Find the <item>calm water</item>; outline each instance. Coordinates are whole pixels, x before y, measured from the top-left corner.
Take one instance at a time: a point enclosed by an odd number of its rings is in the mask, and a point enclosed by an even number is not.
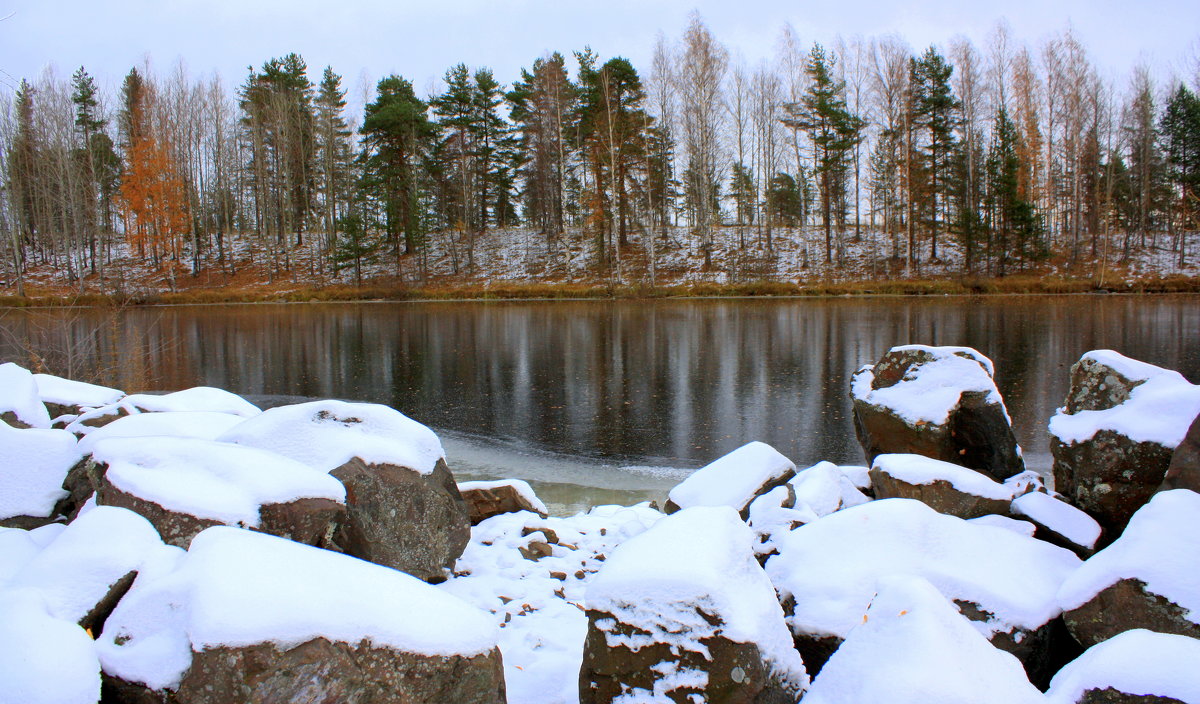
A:
[[[1107,348],[1184,373],[1193,382],[1200,381],[1200,298],[1196,297],[1094,296],[1044,297],[509,303],[369,303],[161,307],[130,310],[0,311],[0,358],[30,365],[31,351],[43,355],[50,372],[119,386],[129,391],[212,385],[250,396],[329,397],[386,403],[441,432],[453,467],[460,478],[517,476],[532,480],[549,501],[566,510],[597,501],[624,501],[660,494],[692,469],[752,439],[767,441],[802,466],[824,459],[855,464],[864,459],[853,435],[847,391],[850,374],[894,345],[912,343],[973,346],[994,359],[1000,387],[1031,466],[1049,466],[1045,424],[1066,393],[1069,366],[1087,349]]]

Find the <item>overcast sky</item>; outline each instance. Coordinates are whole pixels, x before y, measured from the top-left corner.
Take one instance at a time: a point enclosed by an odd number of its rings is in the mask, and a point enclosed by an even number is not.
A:
[[[644,73],[658,31],[675,41],[681,34],[690,11],[696,8],[720,42],[752,63],[773,54],[782,27],[790,21],[805,45],[844,36],[897,33],[917,49],[964,34],[981,47],[1000,16],[1008,19],[1015,37],[1036,46],[1070,24],[1104,74],[1124,78],[1135,63],[1145,60],[1160,77],[1181,72],[1200,41],[1200,0],[999,0],[934,0],[904,3],[893,0],[587,0],[149,0],[0,0],[0,65],[0,85],[11,90],[21,77],[35,78],[51,63],[65,76],[82,64],[109,89],[131,68],[149,57],[156,72],[166,73],[182,58],[194,76],[217,71],[228,86],[243,82],[249,65],[291,52],[301,53],[316,80],[323,66],[331,64],[354,94],[391,72],[412,79],[420,93],[431,89],[450,65],[490,66],[502,82],[509,83],[535,58],[555,49],[565,54],[589,44],[603,59],[625,55]]]

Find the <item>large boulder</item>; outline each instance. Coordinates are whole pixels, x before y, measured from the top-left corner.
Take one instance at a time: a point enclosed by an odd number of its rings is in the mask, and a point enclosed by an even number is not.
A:
[[[377,404],[319,401],[273,408],[238,425],[222,436],[221,440],[270,450],[335,476],[346,488],[347,515],[333,538],[333,544],[347,554],[401,570],[428,581],[442,581],[470,539],[469,511],[447,466],[440,441],[431,430],[391,408]]]
[[[861,620],[817,676],[803,701],[807,704],[924,704],[931,702],[970,702],[974,704],[1038,704],[1044,701],[1040,692],[1028,681],[1019,661],[1010,654],[994,648],[928,581],[911,575],[881,578],[878,589]]]
[[[975,518],[990,514],[1007,515],[1013,496],[1012,489],[995,481],[983,473],[951,463],[914,454],[883,454],[876,456],[870,471],[871,482],[877,498],[903,498],[919,500],[939,512],[965,519]]]
[[[1196,561],[1200,553],[1200,494],[1182,489],[1157,493],[1151,501],[1135,513],[1121,537],[1083,563],[1062,585],[1057,597],[1070,632],[1081,645],[1089,647],[1125,631],[1139,628],[1200,638],[1200,578],[1197,574]]]
[[[54,429],[16,429],[0,421],[0,526],[30,528],[45,524],[55,518],[57,504],[69,494],[62,487],[69,472],[81,457],[75,437],[66,431]]]
[[[45,429],[51,427],[51,418],[45,405],[40,398],[36,381],[32,373],[14,363],[0,364],[0,420],[15,428],[40,428]]]
[[[1185,437],[1176,448],[1173,454],[1160,490],[1185,489],[1200,492],[1200,414],[1198,414],[1189,427]]]
[[[179,562],[140,576],[110,617],[96,645],[113,702],[171,701],[175,704],[207,704],[317,702],[357,702],[361,704],[471,702],[502,704],[506,698],[496,629],[487,614],[404,573],[268,535],[227,527],[214,527],[199,534]]]
[[[862,619],[874,595],[878,579],[892,575],[907,575],[925,578],[960,609],[993,644],[1018,656],[1032,673],[1042,673],[1054,650],[1054,621],[1061,613],[1056,597],[1060,585],[1081,563],[1072,552],[1003,528],[989,526],[938,513],[921,502],[907,499],[882,499],[835,513],[799,528],[776,540],[780,553],[767,561],[766,570],[782,599],[793,636],[811,672],[816,671]]]
[[[773,587],[752,555],[753,534],[731,507],[688,507],[658,522],[653,528],[617,547],[587,589],[588,628],[580,677],[579,697],[581,704],[624,701],[629,696],[678,701],[789,703],[797,701],[809,681],[801,658],[793,648]]]
[[[1103,528],[1102,544],[1115,541],[1134,512],[1148,501],[1163,482],[1175,448],[1181,444],[1192,421],[1200,411],[1200,388],[1191,384],[1178,373],[1124,357],[1110,350],[1089,351],[1072,367],[1070,388],[1065,404],[1049,422],[1056,491],[1097,520]]]
[[[129,509],[149,519],[166,543],[185,548],[196,534],[213,525],[241,526],[313,545],[326,543],[344,512],[345,488],[334,478],[297,461],[259,449],[201,439],[169,437],[111,437],[94,444],[89,474],[98,477],[97,503]]]
[[[993,379],[993,364],[987,357],[970,348],[910,345],[891,348],[875,365],[864,367],[853,375],[851,385],[855,431],[869,463],[880,453],[918,454],[981,471],[1000,481],[1024,471],[1024,464],[1003,401]]]
[[[664,509],[669,514],[684,508],[700,506],[729,506],[739,512],[744,519],[748,518],[750,504],[757,497],[785,483],[795,475],[796,467],[791,461],[769,445],[755,440],[727,454],[694,472],[670,491]]]
[[[515,478],[495,481],[458,482],[458,489],[468,507],[470,522],[473,527],[486,519],[500,514],[527,511],[538,514],[544,518],[548,513],[545,505],[536,495],[527,482]]]
[[[1192,704],[1200,701],[1200,640],[1177,635],[1135,629],[1121,633],[1090,648],[1055,675],[1047,693],[1048,704]]]

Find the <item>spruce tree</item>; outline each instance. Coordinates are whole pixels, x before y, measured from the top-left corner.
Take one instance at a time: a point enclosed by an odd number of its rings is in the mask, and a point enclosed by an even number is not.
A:
[[[329,67],[325,67],[315,101],[317,126],[316,135],[316,158],[321,187],[320,213],[327,235],[326,249],[333,247],[336,223],[345,215],[348,206],[351,156],[350,133],[344,115],[346,91],[341,87],[342,78]]]
[[[938,237],[941,224],[941,213],[945,211],[949,192],[949,171],[955,147],[954,131],[958,125],[957,113],[960,103],[951,91],[950,81],[953,68],[932,45],[919,59],[913,59],[910,65],[910,79],[913,89],[914,123],[924,134],[924,147],[921,151],[923,171],[928,177],[928,193],[924,209],[924,219],[931,235],[931,259],[936,261]]]

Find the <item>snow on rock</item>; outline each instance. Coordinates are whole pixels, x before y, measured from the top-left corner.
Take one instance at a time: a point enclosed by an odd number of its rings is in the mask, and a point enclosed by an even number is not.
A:
[[[102,605],[114,587],[123,592],[143,562],[164,546],[153,526],[141,516],[121,508],[102,506],[76,519],[8,581],[6,588],[32,588],[43,595],[48,613],[55,618],[94,628],[102,621],[102,612],[112,607],[112,603]],[[126,583],[118,587],[123,578],[127,578]],[[119,598],[119,592],[110,598]]]
[[[22,517],[51,517],[57,502],[68,495],[62,484],[69,470],[81,457],[75,436],[66,431],[53,429],[17,429],[0,422],[0,520]]]
[[[1036,704],[1044,701],[1040,692],[1029,682],[1019,660],[993,646],[927,581],[915,576],[899,575],[879,579],[869,607],[818,675],[803,700],[805,704],[946,704],[969,702],[973,704]]]
[[[473,528],[470,542],[455,565],[455,575],[439,587],[490,613],[501,629],[500,648],[503,654],[509,704],[575,704],[579,695],[579,674],[588,621],[581,607],[587,586],[617,545],[641,533],[663,518],[663,514],[644,503],[629,507],[601,506],[576,516],[543,518],[531,512],[504,513],[485,520]]]
[[[481,481],[459,482],[457,486],[468,506],[471,524],[476,525],[486,519],[501,513],[523,511],[531,511],[544,517],[548,515],[547,507],[536,495],[532,488],[526,481],[517,479],[506,479],[494,481]]]
[[[92,449],[92,460],[105,468],[98,494],[99,503],[127,506],[149,517],[167,542],[183,547],[200,530],[214,524],[238,525],[290,536],[307,543],[324,534],[329,520],[345,501],[345,488],[332,476],[291,459],[264,450],[203,439],[170,437],[111,437],[98,441]],[[278,525],[264,519],[264,507],[294,504],[303,500],[319,500],[313,526],[293,526],[296,517],[287,511]]]
[[[18,428],[50,428],[51,420],[48,410],[38,394],[38,387],[33,375],[27,370],[12,362],[0,364],[0,420]]]
[[[870,499],[860,492],[845,470],[855,473],[856,467],[844,468],[829,462],[821,462],[801,471],[784,485],[764,493],[752,502],[748,511],[748,522],[760,538],[755,549],[759,557],[777,553],[775,539],[800,525],[811,522],[842,509],[866,503]]]
[[[98,441],[111,437],[134,437],[163,436],[196,438],[214,440],[244,420],[241,416],[226,413],[205,411],[170,411],[168,412],[142,413],[121,417],[99,428],[93,429],[80,439],[79,445],[80,453],[87,456]]]
[[[1073,546],[1089,550],[1094,547],[1101,534],[1101,527],[1094,519],[1081,510],[1047,494],[1038,492],[1031,492],[1013,499],[1012,506],[1013,514],[1027,517],[1037,525],[1040,532],[1050,534],[1037,536],[1055,543],[1054,536],[1060,536],[1059,545],[1069,549]]]
[[[1083,563],[1061,586],[1057,598],[1072,634],[1085,645],[1091,645],[1126,630],[1142,627],[1200,637],[1200,572],[1196,568],[1196,559],[1200,552],[1200,493],[1179,489],[1160,493],[1134,514],[1121,537]]]
[[[753,556],[754,535],[731,506],[696,506],[679,511],[616,549],[587,589],[586,600],[590,626],[580,676],[580,702],[607,702],[634,688],[662,696],[674,691],[676,697],[694,695],[717,701],[734,689],[746,698],[788,695],[796,699],[809,682],[804,665],[793,645],[773,586]]]
[[[670,491],[666,507],[666,513],[697,506],[730,506],[746,517],[749,504],[758,496],[787,481],[795,475],[796,466],[790,460],[766,443],[755,441],[738,448],[696,471]]]
[[[970,348],[909,345],[891,348],[875,365],[864,366],[851,377],[851,390],[856,434],[870,462],[878,455],[888,453],[919,454],[979,470],[1000,481],[1024,470],[1021,452],[1012,433],[1011,422],[993,378],[993,365],[987,357]]]
[[[261,413],[261,409],[235,394],[219,388],[200,386],[161,395],[151,394],[135,394],[125,397],[121,402],[146,412],[195,411],[202,411],[231,414],[245,418],[255,417]]]
[[[439,439],[429,428],[384,405],[326,400],[279,407],[270,409],[232,429],[219,439],[270,450],[323,471],[330,471],[357,457],[369,464],[389,464],[428,474],[445,455]]]
[[[48,615],[41,593],[27,589],[0,590],[0,701],[4,704],[93,704],[99,701],[101,684],[100,667],[91,639],[81,626]]]
[[[1143,629],[1136,629],[1121,633],[1090,648],[1074,661],[1066,665],[1052,680],[1047,696],[1049,704],[1078,704],[1087,692],[1111,689],[1129,695],[1164,698],[1189,704],[1200,704],[1200,640],[1172,634],[1159,633]]]
[[[13,577],[20,572],[31,560],[66,528],[64,524],[54,523],[30,530],[0,527],[0,589]]]
[[[1028,521],[1014,519],[1006,516],[1002,516],[993,514],[990,514],[967,520],[968,522],[977,525],[981,525],[1000,528],[1011,531],[1019,535],[1030,538],[1034,537],[1037,527]]]
[[[1200,386],[1193,385],[1177,372],[1136,361],[1109,350],[1088,351],[1071,369],[1071,385],[1064,405],[1049,422],[1056,489],[1072,503],[1096,518],[1103,528],[1102,545],[1119,536],[1131,516],[1162,485],[1175,448],[1182,442],[1191,423],[1200,411]]]
[[[876,457],[871,472],[872,485],[878,498],[910,498],[920,500],[940,512],[964,518],[972,518],[989,514],[1006,514],[1013,497],[1012,490],[980,472],[958,465],[914,454],[881,454]]]
[[[794,603],[787,618],[807,661],[818,659],[804,650],[826,653],[860,623],[880,577],[895,574],[920,576],[931,582],[948,599],[968,604],[980,619],[974,627],[998,645],[1033,647],[1034,638],[1026,638],[1061,613],[1056,598],[1060,584],[1080,565],[1080,560],[1067,550],[1000,528],[973,523],[937,512],[924,504],[910,499],[882,499],[839,512],[803,526],[778,539],[780,554],[769,559],[765,567],[782,598]]]
[[[114,403],[126,396],[124,392],[116,389],[60,377],[54,375],[37,373],[33,375],[36,383],[39,396],[44,403],[72,409],[77,408],[96,408]]]
[[[284,651],[317,639],[442,659],[486,656],[496,647],[497,630],[489,617],[461,600],[401,572],[276,537],[224,526],[211,528],[198,535],[173,569],[140,576],[109,618],[96,647],[106,672],[129,683],[142,683],[157,691],[193,684],[185,681],[194,657],[206,650],[246,648],[269,643]]]

